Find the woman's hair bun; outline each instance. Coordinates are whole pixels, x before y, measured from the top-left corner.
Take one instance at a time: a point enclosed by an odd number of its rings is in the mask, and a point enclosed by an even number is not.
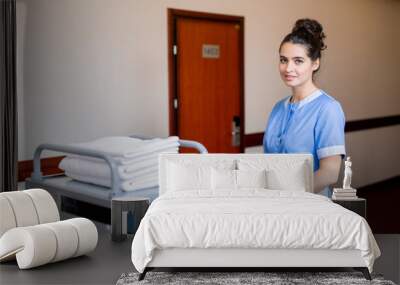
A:
[[[326,37],[323,31],[323,28],[321,24],[317,21],[312,19],[310,19],[304,18],[306,19],[301,19],[297,20],[292,30],[292,34],[302,38],[308,39],[308,41],[314,45],[317,45],[320,51],[326,49],[326,44],[325,46],[324,40]]]
[[[290,42],[296,44],[300,44],[304,46],[307,50],[307,54],[312,60],[316,60],[321,58],[321,51],[326,49],[327,47],[324,42],[324,40],[326,37],[321,24],[317,21],[312,19],[300,19],[296,21],[296,22],[292,30],[292,32],[285,36],[280,45],[280,50],[284,43]]]

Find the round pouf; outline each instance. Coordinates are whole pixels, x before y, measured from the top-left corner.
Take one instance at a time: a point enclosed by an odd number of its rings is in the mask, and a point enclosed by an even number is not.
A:
[[[76,218],[68,220],[26,227],[18,227],[7,231],[0,239],[0,261],[7,260],[16,256],[17,262],[20,269],[26,269],[36,267],[44,264],[58,261],[86,254],[95,249],[98,241],[98,233],[95,225],[90,220],[83,218]]]

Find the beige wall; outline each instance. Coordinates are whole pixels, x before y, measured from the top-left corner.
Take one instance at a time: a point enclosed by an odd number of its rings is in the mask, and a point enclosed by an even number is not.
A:
[[[268,115],[276,101],[291,92],[280,81],[277,69],[277,49],[282,38],[290,29],[297,18],[310,17],[320,20],[326,30],[328,48],[324,55],[320,74],[317,79],[320,86],[341,102],[348,120],[400,114],[400,97],[397,90],[400,42],[399,26],[400,2],[393,0],[303,0],[299,1],[287,0],[150,0],[17,0],[18,29],[23,35],[19,36],[18,49],[20,61],[18,74],[23,78],[19,83],[20,113],[21,140],[19,159],[30,159],[36,146],[43,142],[65,143],[92,139],[100,136],[137,133],[164,136],[168,134],[167,28],[167,7],[245,16],[245,133],[263,132]],[[398,126],[346,135],[348,152],[356,159],[353,164],[361,166],[358,184],[364,184],[400,174],[399,166],[391,160],[400,154],[396,144],[400,134]],[[371,146],[374,158],[378,161],[371,161]]]

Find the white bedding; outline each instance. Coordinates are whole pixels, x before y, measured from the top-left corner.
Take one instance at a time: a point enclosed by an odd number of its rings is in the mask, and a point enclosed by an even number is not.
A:
[[[366,221],[358,215],[332,202],[327,198],[319,195],[297,191],[274,191],[263,189],[243,189],[239,191],[232,191],[227,190],[210,193],[195,191],[171,192],[163,195],[153,202],[141,222],[132,244],[132,261],[136,269],[141,273],[152,259],[154,249],[177,248],[271,248],[278,249],[282,248],[297,249],[359,249],[367,267],[372,271],[374,261],[380,254],[378,246]]]

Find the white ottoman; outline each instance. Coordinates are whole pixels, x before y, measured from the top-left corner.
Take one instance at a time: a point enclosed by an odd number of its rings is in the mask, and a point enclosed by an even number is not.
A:
[[[8,192],[0,193],[0,262],[16,258],[18,265],[20,269],[27,269],[45,264],[83,255],[95,249],[98,239],[98,233],[96,227],[90,220],[83,218],[77,218],[63,221],[59,221],[59,215],[56,204],[51,196],[47,191],[40,189],[29,189],[31,190]]]

